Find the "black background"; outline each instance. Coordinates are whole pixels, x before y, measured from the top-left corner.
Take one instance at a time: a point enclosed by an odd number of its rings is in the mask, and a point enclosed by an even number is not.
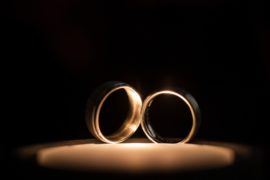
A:
[[[7,116],[1,120],[6,146],[12,149],[30,144],[72,139],[91,138],[84,121],[85,105],[88,97],[95,88],[106,81],[115,80],[123,81],[131,85],[139,91],[143,98],[156,89],[176,86],[188,90],[197,100],[202,110],[202,125],[197,136],[200,139],[241,143],[259,147],[266,152],[268,148],[269,92],[270,72],[269,49],[269,28],[266,18],[266,9],[262,1],[251,1],[240,2],[236,1],[158,0],[144,0],[90,1],[57,0],[53,1],[39,0],[35,1],[13,1],[3,9],[4,17],[2,24],[1,42],[3,49],[2,58],[3,62],[7,62],[7,68],[3,69],[4,84],[2,88],[6,90],[4,96]],[[140,131],[135,136],[144,136]]]

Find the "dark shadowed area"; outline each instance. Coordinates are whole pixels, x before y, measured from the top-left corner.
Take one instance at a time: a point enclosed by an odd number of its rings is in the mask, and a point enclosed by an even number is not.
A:
[[[32,144],[65,140],[94,138],[87,129],[84,118],[87,99],[96,87],[107,81],[116,80],[125,82],[133,86],[144,98],[157,89],[181,88],[191,93],[198,101],[202,114],[202,124],[195,139],[231,142],[245,144],[260,150],[262,175],[268,175],[269,141],[268,130],[270,90],[270,66],[269,55],[270,34],[266,16],[267,11],[263,1],[248,0],[244,2],[229,0],[120,0],[96,0],[92,1],[70,0],[56,0],[16,1],[7,2],[3,9],[3,20],[1,24],[1,43],[2,47],[1,60],[6,64],[3,68],[3,79],[4,101],[7,115],[2,120],[3,137],[8,154],[18,147]],[[170,103],[163,99],[158,99],[154,107],[151,118],[162,133],[176,135],[176,125],[190,126],[188,122],[179,125],[178,119],[184,117],[185,110],[178,111],[172,98],[172,108],[168,108]],[[116,94],[104,108],[104,123],[110,120],[120,124],[128,109],[125,97]],[[166,126],[165,112],[169,113],[174,125]],[[104,125],[105,131],[109,133],[118,127]],[[132,137],[145,137],[140,128]],[[9,161],[12,168],[17,161]],[[181,127],[181,132],[187,131]]]

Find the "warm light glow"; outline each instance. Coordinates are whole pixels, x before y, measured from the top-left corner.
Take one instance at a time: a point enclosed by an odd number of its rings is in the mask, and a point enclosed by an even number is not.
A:
[[[231,165],[234,161],[234,152],[230,149],[221,147],[206,145],[182,144],[163,144],[141,143],[124,143],[122,144],[85,144],[47,148],[40,150],[37,154],[38,163],[42,166],[60,169],[66,169],[90,171],[96,170],[109,171],[132,172],[159,171],[169,171],[176,170],[180,172],[182,171],[207,169],[221,167]]]
[[[124,143],[126,144],[121,144],[122,148],[128,149],[129,148],[136,149],[134,148],[138,149],[153,148],[152,144],[146,143]]]

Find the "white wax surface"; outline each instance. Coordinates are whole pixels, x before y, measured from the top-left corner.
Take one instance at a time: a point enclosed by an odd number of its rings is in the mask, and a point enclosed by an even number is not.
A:
[[[38,163],[42,166],[51,168],[72,170],[89,171],[93,171],[98,170],[102,171],[125,172],[129,172],[166,171],[175,171],[179,172],[186,171],[192,171],[216,168],[230,165],[234,163],[235,153],[231,149],[222,147],[207,145],[183,144],[165,144],[143,143],[123,143],[121,144],[89,144],[69,145],[46,148],[38,151],[37,156]]]

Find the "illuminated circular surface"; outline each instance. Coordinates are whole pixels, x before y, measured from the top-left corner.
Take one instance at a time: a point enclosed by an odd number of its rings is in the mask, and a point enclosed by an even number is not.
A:
[[[209,145],[181,144],[163,144],[141,143],[104,144],[94,144],[90,143],[86,144],[68,145],[44,148],[37,152],[37,158],[38,164],[44,167],[69,170],[92,171],[98,170],[102,171],[123,172],[139,172],[158,171],[160,172],[175,171],[179,172],[184,171],[191,171],[209,169],[228,166],[234,163],[235,156],[234,151],[228,148]]]

